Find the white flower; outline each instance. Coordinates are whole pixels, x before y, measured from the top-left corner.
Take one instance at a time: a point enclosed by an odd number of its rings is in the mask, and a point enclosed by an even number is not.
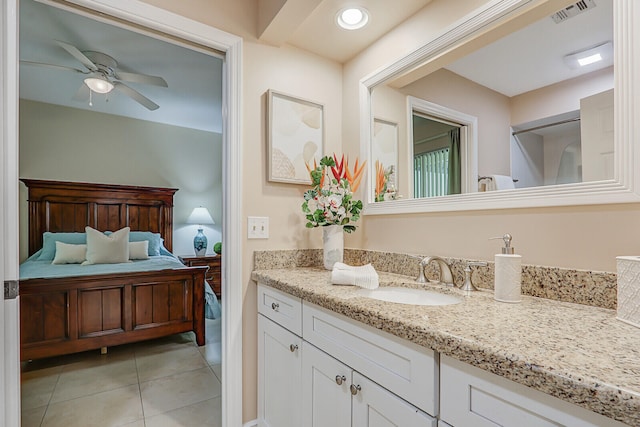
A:
[[[336,209],[342,205],[342,198],[343,198],[342,194],[332,194],[328,196],[327,201],[327,202],[331,209]]]

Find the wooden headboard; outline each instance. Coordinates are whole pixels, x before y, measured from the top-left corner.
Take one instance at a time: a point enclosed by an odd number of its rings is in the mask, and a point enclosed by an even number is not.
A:
[[[42,237],[44,232],[84,232],[87,225],[101,231],[115,231],[128,225],[132,231],[149,231],[162,234],[166,248],[172,252],[173,220],[173,196],[178,189],[119,185],[20,179],[28,187],[29,223],[29,256],[42,248]]]

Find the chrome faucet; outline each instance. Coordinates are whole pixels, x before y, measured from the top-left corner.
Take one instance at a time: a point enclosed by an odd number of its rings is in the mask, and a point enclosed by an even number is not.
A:
[[[427,265],[428,265],[434,260],[438,266],[440,274],[440,278],[438,284],[454,287],[455,285],[452,271],[448,263],[442,258],[438,256],[429,256],[424,258],[420,262],[420,269],[419,276],[415,279],[419,283],[426,283],[427,281],[424,271]]]

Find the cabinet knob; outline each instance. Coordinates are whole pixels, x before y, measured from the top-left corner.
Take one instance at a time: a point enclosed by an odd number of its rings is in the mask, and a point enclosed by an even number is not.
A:
[[[337,375],[335,378],[335,380],[338,385],[342,385],[343,382],[346,381],[346,377],[343,375]]]
[[[351,384],[350,389],[351,393],[353,396],[357,395],[360,390],[361,392],[361,386],[359,385]]]
[[[274,302],[273,302],[271,306],[274,311],[279,311],[279,304]]]
[[[299,349],[298,345],[292,344],[291,343],[290,347],[289,347],[291,352],[294,352]]]

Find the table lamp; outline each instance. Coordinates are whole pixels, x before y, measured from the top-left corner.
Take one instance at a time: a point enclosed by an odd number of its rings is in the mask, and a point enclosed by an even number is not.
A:
[[[189,224],[198,224],[198,231],[194,239],[194,249],[196,256],[202,256],[206,255],[207,245],[207,237],[204,235],[202,225],[205,224],[215,224],[215,223],[206,207],[196,207],[189,216],[186,222]]]

